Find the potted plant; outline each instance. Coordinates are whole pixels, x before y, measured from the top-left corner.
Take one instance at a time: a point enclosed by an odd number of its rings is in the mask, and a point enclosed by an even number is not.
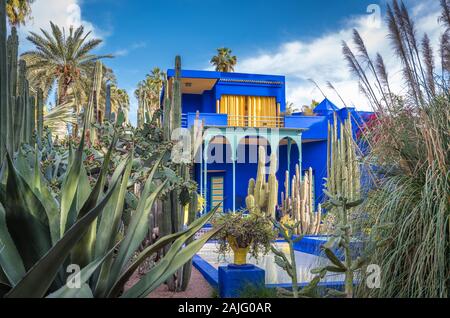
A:
[[[234,212],[219,214],[214,220],[212,224],[216,227],[221,226],[222,230],[217,235],[219,255],[226,255],[233,251],[234,255],[234,260],[233,264],[238,266],[247,264],[247,259],[249,254],[255,258],[262,255],[267,255],[270,251],[272,242],[276,237],[276,233],[271,222],[265,215],[258,213],[249,213],[246,211]]]

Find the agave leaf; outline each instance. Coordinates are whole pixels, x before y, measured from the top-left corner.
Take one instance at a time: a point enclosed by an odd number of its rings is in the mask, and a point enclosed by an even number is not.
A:
[[[76,198],[76,211],[80,211],[85,204],[89,197],[91,193],[92,189],[88,176],[86,169],[83,165],[80,169],[80,175],[77,189]],[[76,222],[76,220],[78,217],[78,212],[76,212],[76,213],[73,217],[72,224]]]
[[[48,219],[45,209],[42,204],[22,176],[16,170],[8,153],[7,155],[8,171],[8,177],[6,189],[6,193],[0,197],[5,211],[7,228],[23,261],[26,271],[30,268],[49,251],[52,245]]]
[[[85,283],[81,285],[81,288],[77,289],[73,289],[71,293],[67,293],[67,295],[60,295],[62,296],[57,295],[50,297],[46,297],[49,298],[57,298],[61,299],[62,298],[81,299],[93,299],[94,297],[91,289],[89,285]]]
[[[60,236],[59,232],[60,212],[59,204],[50,191],[40,171],[39,164],[39,153],[36,146],[34,154],[34,165],[33,169],[30,168],[30,164],[28,159],[22,151],[19,151],[14,166],[23,179],[28,185],[35,195],[42,203],[43,208],[44,208],[48,218],[52,242],[53,245],[59,240]]]
[[[125,284],[131,277],[136,270],[143,261],[169,244],[183,236],[191,236],[196,233],[211,219],[215,212],[211,212],[193,222],[185,231],[170,235],[164,237],[160,239],[154,244],[152,246],[148,247],[138,255],[135,261],[130,265],[126,271],[121,274],[119,279],[116,281],[109,294],[108,297],[117,297]]]
[[[94,254],[96,258],[103,254],[114,245],[118,233],[123,210],[124,206],[125,196],[127,192],[128,181],[131,174],[133,154],[130,154],[128,160],[123,161],[119,167],[126,164],[126,169],[121,182],[121,186],[117,188],[110,202],[101,217],[98,229]],[[95,278],[96,285],[93,293],[97,296],[104,296],[106,293],[107,286],[112,263],[111,257],[103,263],[99,274]],[[118,176],[113,175],[112,181],[117,180]]]
[[[95,186],[88,198],[79,212],[78,219],[83,217],[93,208],[97,205],[103,192],[105,185],[107,173],[108,172],[112,153],[116,143],[117,137],[116,133],[115,133],[108,151],[105,157]],[[92,262],[94,255],[97,225],[97,220],[95,220],[88,231],[76,245],[72,253],[72,261],[77,264],[83,267]]]
[[[37,148],[35,150],[34,179],[34,189],[33,189],[35,193],[42,203],[46,211],[49,222],[49,226],[53,246],[59,240],[60,236],[60,209],[58,201],[54,198],[49,189],[47,184],[42,175],[40,171],[39,164],[39,156]]]
[[[105,254],[106,251],[112,247],[115,243],[116,238],[121,216],[123,211],[125,196],[128,184],[128,180],[132,169],[132,153],[127,159],[120,163],[117,169],[120,170],[125,170],[119,187],[117,187],[113,196],[101,217],[98,228],[97,238],[95,244],[95,257],[97,258]],[[119,175],[113,175],[111,182],[114,183],[118,181]]]
[[[104,209],[111,197],[118,183],[113,185],[108,193],[98,205],[81,219],[75,223],[73,227],[68,230],[63,237],[25,276],[6,296],[12,298],[40,298],[44,297],[57,274],[60,267],[68,256],[75,245],[87,231],[92,223],[100,214]]]
[[[219,227],[208,232],[199,239],[188,245],[180,251],[180,246],[174,243],[164,259],[158,264],[135,285],[123,294],[122,298],[143,298],[147,296],[162,284],[180,268],[185,264],[190,261],[193,256],[204,246],[204,244],[219,232],[222,229]],[[176,241],[181,241],[182,237]]]
[[[79,274],[80,283],[84,286],[85,285],[89,287],[87,283],[91,277],[95,272],[103,263],[109,256],[111,256],[115,248],[110,250],[107,254],[100,258],[99,258],[87,266],[82,269]],[[47,298],[76,298],[79,296],[80,290],[75,288],[71,288],[66,284],[61,288],[57,291],[49,295]],[[92,295],[90,287],[89,289]],[[94,298],[93,297],[88,298]]]
[[[7,229],[5,215],[5,211],[1,203],[0,206],[0,267],[7,280],[3,283],[8,283],[12,286],[14,286],[25,276],[26,272],[22,260],[18,251]]]
[[[111,279],[118,277],[128,262],[133,253],[134,253],[142,242],[148,231],[148,224],[149,220],[148,216],[150,212],[154,202],[167,183],[167,179],[163,184],[159,186],[157,190],[151,193],[151,189],[153,184],[153,178],[164,156],[162,155],[155,164],[147,180],[139,202],[137,210],[133,214],[127,233],[119,250],[118,255],[111,269]],[[109,285],[111,286],[115,281],[110,281]]]
[[[79,145],[77,150],[75,154],[70,155],[70,165],[61,189],[61,206],[60,229],[60,235],[63,236],[66,230],[72,226],[72,224],[68,223],[68,220],[73,220],[77,218],[73,214],[77,212],[73,207],[76,196],[80,175],[82,164],[83,152],[85,140],[86,119],[85,121],[85,126],[83,130],[83,134]]]
[[[135,252],[144,239],[146,234],[148,231],[148,217],[154,202],[166,185],[168,181],[166,181],[160,185],[156,191],[151,194],[146,201],[148,202],[144,209],[136,211],[133,216],[123,243],[120,248],[117,258],[113,265],[112,270],[111,279],[118,277],[134,252]],[[110,284],[114,283],[112,280]]]

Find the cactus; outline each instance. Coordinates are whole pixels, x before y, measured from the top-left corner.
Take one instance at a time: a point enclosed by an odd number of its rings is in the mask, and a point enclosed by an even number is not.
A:
[[[39,140],[43,137],[44,117],[43,109],[44,105],[44,100],[43,93],[41,89],[39,89],[37,93],[37,97],[36,104],[37,108],[36,113],[37,118],[36,121],[37,133]]]
[[[360,199],[360,171],[359,164],[356,158],[356,152],[355,145],[352,134],[352,123],[349,117],[345,122],[340,124],[340,130],[338,133],[338,127],[336,114],[334,114],[334,125],[329,124],[329,142],[328,175],[326,186],[328,192],[334,196],[341,196],[346,198],[350,201],[355,201]]]
[[[266,215],[264,216],[275,218],[275,214],[278,203],[278,182],[276,177],[277,161],[276,152],[272,153],[271,158],[268,180],[266,180],[266,152],[264,147],[259,147],[258,161],[257,178],[256,180],[252,179],[249,182],[248,191],[248,195],[246,199],[246,207],[250,213],[258,213]]]
[[[345,123],[340,125],[340,137],[338,140],[337,122],[335,113],[334,118],[334,125],[329,125],[329,151],[328,176],[325,193],[328,198],[326,205],[327,209],[338,216],[335,232],[330,239],[322,248],[328,259],[332,262],[334,266],[313,270],[322,277],[328,272],[341,273],[345,273],[345,292],[335,292],[335,295],[341,296],[349,298],[353,297],[353,284],[355,273],[359,271],[364,264],[365,258],[352,259],[351,243],[352,239],[352,228],[350,222],[350,211],[363,203],[360,197],[360,184],[359,165],[356,159],[356,146],[352,134],[352,126],[350,117]],[[344,261],[340,260],[333,251],[336,247],[344,250]]]
[[[39,104],[40,98],[30,91],[29,84],[26,78],[26,64],[24,60],[19,61],[18,56],[18,50],[19,42],[16,27],[11,27],[11,34],[7,39],[6,16],[6,0],[0,0],[0,106],[0,160],[4,158],[6,150],[12,155],[17,151],[22,143],[32,143],[34,139],[35,129],[41,127],[39,123],[39,111],[35,111]]]
[[[313,187],[313,174],[311,168],[306,172],[302,182],[299,165],[296,165],[296,173],[292,180],[289,179],[289,172],[286,172],[285,190],[291,188],[291,193],[290,195],[282,193],[282,204],[281,209],[283,216],[290,216],[293,220],[299,224],[295,232],[296,235],[317,235],[320,231],[322,216],[322,209],[320,203],[317,212],[314,212]]]
[[[97,132],[94,126],[94,124],[99,122],[100,118],[99,114],[100,114],[99,110],[100,100],[100,93],[102,88],[103,68],[103,64],[99,61],[97,61],[95,66],[94,75],[94,79],[92,89],[89,100],[89,104],[86,111],[85,116],[88,116],[89,129],[90,141],[92,145],[97,139]]]
[[[105,110],[105,119],[109,121],[113,120],[112,119],[111,98],[111,86],[112,85],[108,84],[106,86],[106,91]]]
[[[181,58],[177,56],[175,62],[175,77],[173,81],[171,92],[173,96],[169,96],[169,91],[167,78],[165,78],[165,83],[163,113],[163,126],[162,128],[165,142],[171,142],[172,133],[181,127],[181,109],[182,105],[181,78]],[[178,189],[173,189],[167,196],[163,203],[163,214],[161,220],[161,228],[163,235],[169,235],[183,229],[184,221],[184,208],[189,202],[190,206],[189,213],[188,224],[195,219],[195,213],[191,209],[193,205],[192,201],[192,197],[197,198],[196,194],[191,194],[191,199],[187,202],[182,202],[182,191]],[[191,262],[189,262],[179,270],[174,277],[170,278],[167,283],[170,291],[185,291],[190,280],[190,274],[192,269]],[[185,183],[190,180],[190,165],[183,163],[177,163],[177,173]],[[149,113],[146,109],[142,108],[141,112],[144,116]]]

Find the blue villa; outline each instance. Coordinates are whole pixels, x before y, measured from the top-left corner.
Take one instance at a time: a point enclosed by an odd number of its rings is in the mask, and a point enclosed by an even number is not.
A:
[[[197,118],[203,122],[204,129],[203,146],[203,155],[200,162],[195,163],[194,173],[195,179],[199,185],[199,191],[207,201],[207,210],[224,200],[223,210],[235,210],[245,207],[248,181],[256,176],[257,168],[256,158],[251,158],[256,153],[257,145],[266,145],[269,156],[274,150],[278,152],[279,167],[277,177],[279,181],[280,193],[285,191],[284,184],[286,171],[294,174],[297,163],[304,172],[312,167],[314,179],[314,196],[317,205],[323,200],[323,185],[327,170],[327,150],[328,124],[333,121],[333,114],[336,113],[338,120],[345,120],[350,114],[355,123],[355,132],[371,113],[358,111],[354,108],[346,108],[340,109],[327,99],[323,100],[314,111],[315,116],[306,116],[301,113],[286,115],[286,89],[284,76],[264,75],[183,70],[181,74],[182,82],[182,127],[191,129]],[[176,72],[172,69],[167,72],[169,82],[173,80]]]

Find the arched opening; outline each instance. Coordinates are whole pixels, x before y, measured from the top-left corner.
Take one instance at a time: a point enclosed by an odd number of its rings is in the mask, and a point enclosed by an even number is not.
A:
[[[245,201],[247,196],[249,179],[256,178],[258,163],[258,152],[260,145],[266,149],[266,156],[267,168],[270,164],[270,156],[272,152],[272,148],[268,139],[260,136],[241,136],[237,144],[237,152],[236,169],[238,172],[236,176],[236,208],[238,209],[245,208]]]
[[[300,164],[301,149],[302,145],[297,145],[296,141],[290,137],[286,137],[282,139],[281,138],[278,149],[279,169],[277,174],[277,178],[279,182],[279,200],[281,200],[281,194],[282,192],[286,194],[290,190],[292,177],[296,172],[296,166]],[[286,187],[286,172],[289,172],[289,181]],[[303,169],[300,165],[300,172]]]

